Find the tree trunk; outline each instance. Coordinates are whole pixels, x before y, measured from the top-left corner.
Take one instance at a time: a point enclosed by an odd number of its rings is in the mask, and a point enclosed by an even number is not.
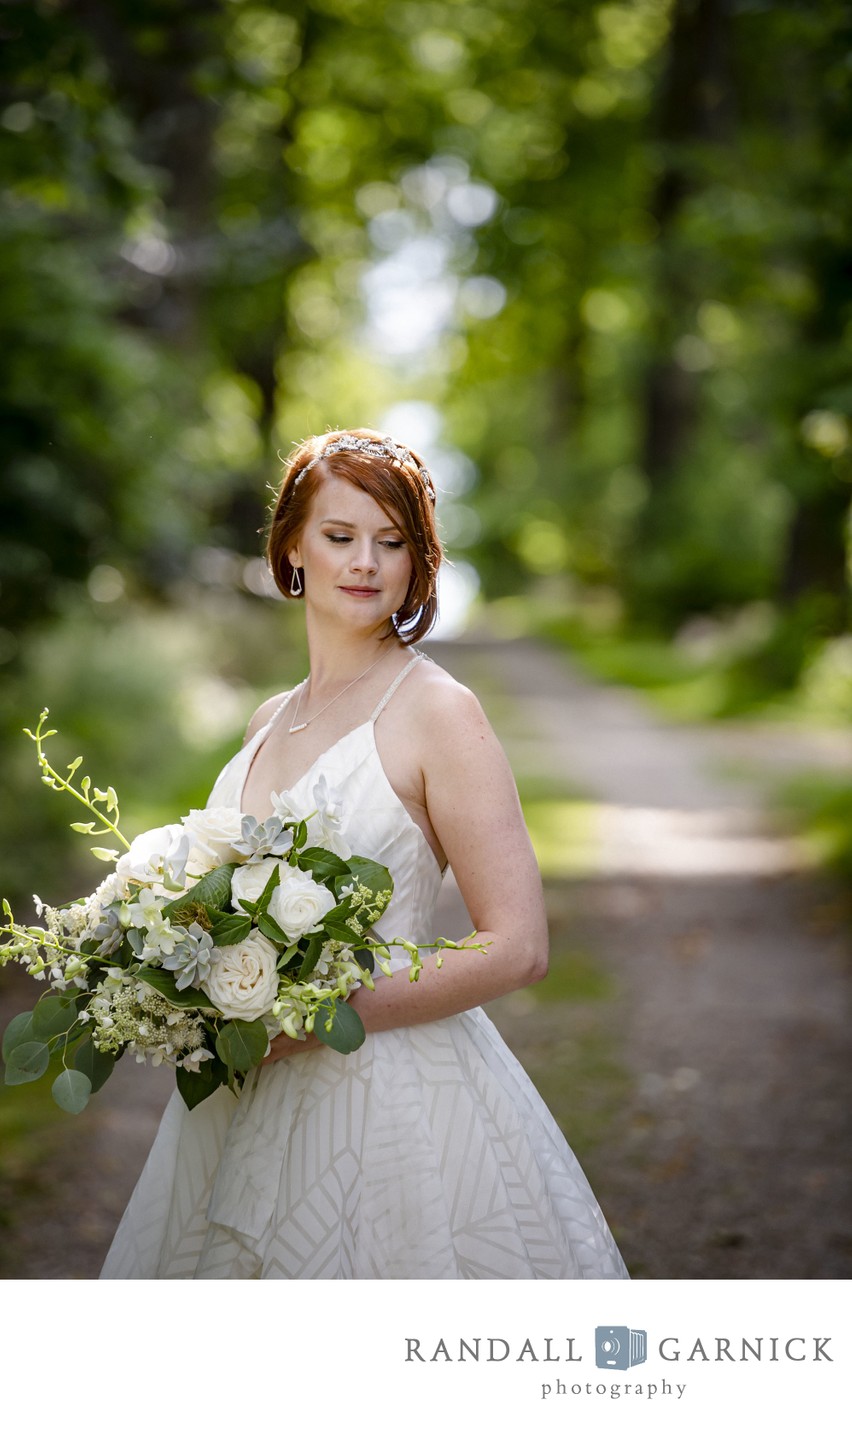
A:
[[[696,299],[695,274],[678,253],[675,238],[680,213],[696,182],[690,148],[698,144],[724,145],[730,141],[735,123],[729,62],[729,0],[676,0],[667,63],[661,91],[655,134],[665,160],[650,206],[659,230],[659,258],[655,286],[656,295],[653,352],[644,381],[644,433],[641,462],[651,485],[650,515],[652,529],[655,495],[688,452],[699,410],[696,376],[679,365],[672,352],[675,341],[691,323]]]

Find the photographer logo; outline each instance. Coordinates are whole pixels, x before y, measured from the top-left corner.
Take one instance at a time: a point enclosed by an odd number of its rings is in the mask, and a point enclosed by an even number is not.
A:
[[[615,1326],[610,1327],[600,1326],[595,1328],[595,1355],[596,1365],[599,1369],[612,1370],[625,1370],[645,1362],[647,1357],[647,1331]]]

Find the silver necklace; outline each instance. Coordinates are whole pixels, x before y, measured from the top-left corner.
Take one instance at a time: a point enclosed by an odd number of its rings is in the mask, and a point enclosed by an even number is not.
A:
[[[288,731],[292,734],[303,730],[340,698],[352,687],[369,673],[386,656],[383,652],[379,657],[312,716],[300,723],[297,722],[303,693],[308,681],[306,680],[299,693],[293,722]]]

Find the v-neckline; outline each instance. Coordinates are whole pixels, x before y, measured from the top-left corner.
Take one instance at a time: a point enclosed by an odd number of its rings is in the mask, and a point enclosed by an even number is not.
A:
[[[382,780],[399,809],[422,842],[434,865],[434,870],[439,880],[443,879],[448,863],[442,868],[437,856],[424,832],[393,787],[384,767],[375,737],[376,718],[372,717],[349,730],[320,753],[296,781],[280,792],[292,793],[309,777],[320,762],[346,741],[366,728],[370,730],[372,751],[376,759]],[[243,797],[257,749],[249,760],[249,764],[240,789],[239,798],[239,811],[245,815]],[[246,749],[242,749],[235,757],[239,758],[245,754]],[[256,738],[265,732],[261,729]]]
[[[345,741],[365,728],[374,726],[374,719],[370,718],[348,730],[318,755],[301,775],[284,789],[274,791],[285,792],[292,792],[310,775],[318,763],[324,759]],[[253,765],[259,751],[269,734],[265,729],[270,731],[274,721],[274,717],[265,728],[260,729],[255,737],[262,738],[251,755],[248,765],[240,790],[239,799],[239,807],[242,814],[248,813],[244,805],[244,796]],[[374,740],[374,745],[378,756],[378,751]]]
[[[348,730],[318,755],[299,778],[279,792],[291,792],[308,777],[319,762],[325,758],[350,736],[369,726],[373,728],[373,749],[384,774],[384,769],[375,739],[375,723],[391,698],[410,671],[427,657],[419,650],[412,650],[409,660],[390,683],[379,702],[368,719]],[[265,725],[260,728],[254,738],[259,741],[251,754],[239,794],[239,809],[245,814],[244,801],[245,791],[257,756],[291,702],[294,695],[303,691],[309,681],[309,675],[288,692]],[[403,808],[406,808],[388,780],[388,784]]]

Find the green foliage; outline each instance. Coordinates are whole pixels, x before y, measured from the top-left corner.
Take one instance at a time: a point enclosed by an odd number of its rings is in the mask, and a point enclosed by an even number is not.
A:
[[[366,1036],[362,1021],[356,1011],[348,1005],[332,998],[323,1003],[317,1013],[313,1033],[324,1043],[336,1051],[345,1054],[353,1052],[363,1044]]]
[[[614,996],[615,986],[611,977],[592,953],[575,949],[551,953],[547,977],[529,990],[537,1003],[546,1005],[606,1000]]]
[[[52,1094],[59,1107],[72,1114],[80,1113],[86,1106],[92,1091],[92,1082],[86,1074],[75,1069],[64,1069],[52,1083]]]
[[[281,8],[263,1],[182,7],[119,4],[106,25],[95,7],[17,6],[1,123],[8,133],[0,250],[8,354],[4,387],[0,657],[13,658],[32,624],[56,618],[81,587],[101,606],[152,595],[186,602],[185,580],[203,542],[210,566],[256,552],[264,489],[281,451],[308,429],[373,419],[400,400],[433,404],[468,467],[448,474],[442,506],[450,549],[473,559],[492,598],[568,574],[581,586],[611,585],[634,614],[668,632],[688,615],[754,600],[829,595],[834,633],[849,615],[844,565],[852,440],[852,392],[848,383],[850,188],[849,12],[839,3],[697,8],[683,0],[546,7],[533,20],[512,0],[440,0],[424,15],[390,1]],[[365,344],[362,281],[392,307],[395,264],[419,243],[435,300],[419,351]]]
[[[261,933],[271,941],[284,947],[288,941],[287,936],[283,931],[278,923],[267,913],[263,913],[258,917],[257,925]]]
[[[40,999],[32,1013],[32,1033],[35,1040],[46,1041],[69,1032],[76,1020],[77,1010],[73,995],[49,993]]]
[[[680,720],[708,720],[755,714],[806,721],[814,719],[831,724],[845,724],[852,709],[852,670],[849,635],[832,638],[824,618],[820,620],[819,596],[813,596],[780,613],[768,605],[753,605],[685,626],[673,642],[647,629],[638,631],[622,623],[609,628],[596,627],[578,616],[568,617],[538,608],[530,611],[530,627],[537,635],[570,652],[572,659],[597,678],[642,689],[665,714]]]
[[[309,871],[316,882],[325,882],[330,878],[344,875],[348,876],[350,869],[347,862],[326,850],[309,847],[304,849],[297,855],[297,865],[300,869]]]
[[[23,1012],[12,1018],[4,1031],[2,1047],[2,1056],[4,1063],[7,1062],[14,1048],[21,1044],[32,1041],[33,1037],[33,1012]]]
[[[113,1055],[102,1052],[95,1047],[90,1038],[85,1038],[74,1051],[72,1062],[73,1067],[88,1079],[92,1092],[98,1091],[111,1075],[115,1065],[116,1059]]]
[[[347,861],[348,870],[357,883],[367,888],[375,901],[381,893],[391,894],[393,890],[393,883],[389,870],[384,866],[372,860],[354,854]]]
[[[818,773],[801,773],[779,786],[776,798],[788,821],[793,820],[798,830],[804,834],[821,862],[847,880],[852,879],[852,784],[846,776]]]
[[[95,775],[109,775],[122,799],[122,827],[129,836],[203,806],[218,768],[237,746],[252,708],[264,697],[303,676],[302,642],[289,639],[289,612],[250,597],[198,585],[192,603],[179,612],[123,602],[105,608],[91,603],[70,604],[61,624],[43,631],[27,645],[26,662],[0,685],[0,748],[4,753],[6,800],[4,807],[3,887],[17,912],[36,893],[50,892],[60,899],[91,889],[103,875],[102,867],[87,857],[67,825],[74,812],[33,779],[33,753],[21,732],[42,700],[62,719],[60,735],[51,742],[57,770],[81,751],[92,757]]]
[[[265,1025],[260,1018],[250,1022],[236,1019],[227,1023],[220,1031],[216,1040],[216,1053],[229,1070],[244,1073],[260,1062],[266,1051],[269,1041]]]
[[[228,946],[242,942],[248,935],[251,929],[252,924],[250,916],[241,917],[238,913],[211,913],[213,923],[210,932],[213,943],[218,947]]]
[[[319,958],[322,947],[322,934],[310,934],[304,947],[304,954],[298,972],[298,977],[300,981],[308,979]]]
[[[232,877],[238,865],[232,862],[210,870],[191,888],[163,908],[164,917],[180,919],[181,913],[191,914],[195,907],[221,910],[230,897]]]
[[[136,976],[163,997],[175,1008],[206,1008],[215,1011],[215,1007],[203,991],[191,986],[182,990],[178,989],[173,974],[162,968],[141,966]]]
[[[193,1072],[180,1067],[176,1072],[177,1087],[188,1109],[192,1109],[228,1081],[228,1068],[216,1057],[211,1061],[206,1061],[201,1064],[198,1072]]]
[[[46,1072],[50,1057],[50,1049],[46,1042],[33,1040],[16,1043],[12,1048],[7,1059],[5,1071],[5,1083],[10,1086],[36,1081]]]
[[[814,678],[820,656],[848,622],[848,512],[852,464],[850,160],[849,11],[842,3],[710,6],[711,43],[697,43],[687,0],[541,7],[534,14],[514,0],[437,0],[426,12],[388,0],[280,7],[263,1],[178,6],[104,6],[16,5],[4,57],[0,294],[6,326],[0,443],[0,743],[7,786],[4,889],[15,902],[60,880],[67,894],[92,886],[44,792],[34,793],[19,730],[42,701],[64,716],[68,763],[84,744],[123,793],[128,834],[201,804],[256,701],[302,675],[301,616],[263,596],[258,534],[269,484],[293,439],[331,424],[374,422],[399,402],[435,407],[441,511],[450,554],[474,561],[488,599],[529,591],[576,615],[595,596],[617,608],[620,627],[581,648],[597,671],[649,686],[674,713],[737,713]],[[705,661],[679,639],[695,614],[727,620],[759,605],[772,615],[762,637]],[[368,342],[389,310],[409,342],[429,309],[422,342],[396,353]],[[399,304],[392,283],[413,247],[421,265]],[[365,335],[364,290],[377,295]]]

